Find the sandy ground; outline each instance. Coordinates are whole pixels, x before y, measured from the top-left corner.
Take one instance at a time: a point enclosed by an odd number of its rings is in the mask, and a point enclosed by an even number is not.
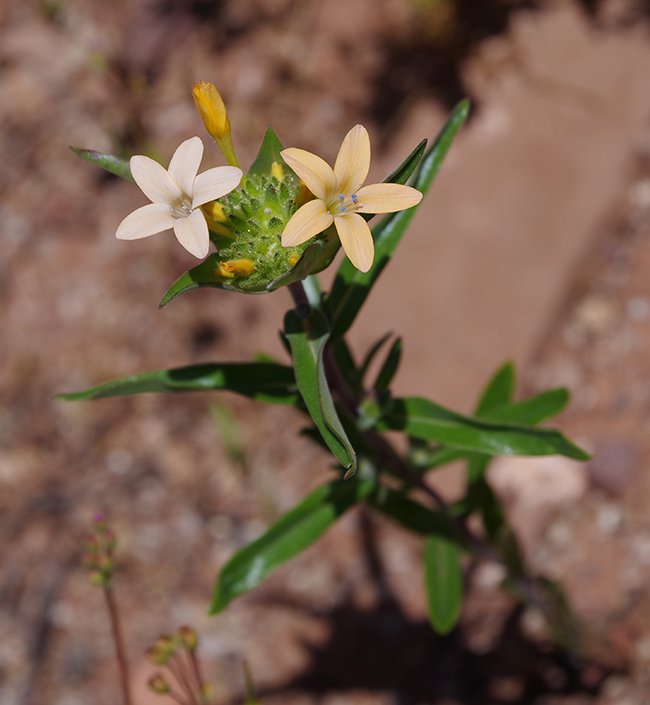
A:
[[[0,143],[2,342],[0,349],[0,556],[0,702],[97,705],[119,702],[105,613],[77,563],[81,538],[96,511],[108,512],[120,537],[119,593],[140,705],[146,704],[144,651],[158,635],[188,621],[202,631],[204,657],[222,703],[241,694],[240,658],[249,658],[265,703],[517,703],[642,705],[648,701],[650,540],[648,467],[650,268],[650,47],[642,3],[505,2],[436,4],[438,16],[401,0],[315,3],[235,2],[16,2],[0,5]],[[68,143],[127,154],[151,150],[164,161],[181,139],[201,131],[188,93],[192,80],[215,80],[227,98],[242,159],[249,160],[269,121],[287,143],[334,157],[343,133],[358,120],[369,126],[376,149],[372,175],[382,177],[421,137],[434,135],[454,101],[466,93],[475,100],[474,118],[456,143],[430,198],[352,333],[358,351],[389,328],[405,337],[405,359],[397,390],[430,394],[443,403],[469,409],[478,387],[506,357],[518,361],[525,390],[567,384],[575,399],[560,425],[596,453],[588,467],[510,461],[493,471],[536,569],[563,582],[584,625],[585,661],[570,662],[550,648],[533,610],[515,616],[490,566],[482,567],[473,583],[460,630],[445,640],[435,638],[426,625],[417,541],[385,523],[356,512],[345,518],[319,544],[215,620],[204,613],[216,571],[230,554],[329,475],[328,459],[296,434],[301,423],[290,410],[264,408],[230,396],[144,397],[71,406],[52,400],[53,394],[135,371],[207,360],[243,360],[260,351],[281,354],[276,332],[289,299],[285,291],[258,298],[196,291],[158,312],[160,293],[193,261],[167,236],[130,244],[112,237],[121,217],[142,202],[136,188],[103,177],[67,152]],[[227,413],[236,420],[244,458],[229,455],[215,420]],[[213,149],[204,165],[220,163]],[[457,474],[441,483],[450,492]]]

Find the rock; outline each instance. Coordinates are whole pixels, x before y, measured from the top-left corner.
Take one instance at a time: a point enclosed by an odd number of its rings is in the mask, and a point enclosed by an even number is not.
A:
[[[592,484],[614,496],[621,496],[634,484],[639,472],[641,459],[639,450],[636,444],[628,440],[618,439],[611,439],[598,442],[592,459],[587,466],[589,478]]]
[[[584,495],[588,486],[586,470],[583,464],[560,456],[530,458],[514,457],[505,457],[497,459],[489,470],[488,479],[491,486],[503,502],[512,525],[519,538],[527,548],[533,548],[543,536],[552,520],[560,510],[574,506]]]

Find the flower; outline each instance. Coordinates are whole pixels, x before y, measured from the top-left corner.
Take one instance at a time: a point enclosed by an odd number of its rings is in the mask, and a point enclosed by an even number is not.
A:
[[[176,150],[167,170],[155,161],[145,156],[135,155],[130,160],[131,173],[136,183],[152,203],[137,209],[122,220],[116,232],[117,239],[130,240],[144,238],[172,228],[180,244],[194,256],[204,258],[208,253],[210,241],[207,223],[200,206],[229,193],[239,185],[242,175],[241,169],[231,166],[216,167],[197,175],[203,152],[203,143],[199,137],[193,137],[183,142]]]
[[[320,157],[302,149],[288,148],[281,152],[283,159],[303,181],[316,198],[309,201],[298,209],[288,222],[282,234],[282,246],[298,245],[317,235],[334,223],[344,251],[356,268],[363,272],[368,271],[372,265],[374,254],[374,244],[371,232],[365,220],[359,213],[388,213],[407,209],[419,203],[423,195],[414,188],[392,183],[384,183],[362,186],[368,174],[371,154],[368,132],[362,125],[356,125],[348,133],[342,143],[333,169]]]

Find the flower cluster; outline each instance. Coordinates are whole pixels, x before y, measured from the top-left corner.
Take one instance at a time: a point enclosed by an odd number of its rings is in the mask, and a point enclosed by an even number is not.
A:
[[[128,240],[144,238],[171,228],[181,245],[197,258],[207,258],[211,239],[220,253],[212,274],[227,285],[233,279],[250,280],[235,288],[260,292],[300,260],[308,241],[334,226],[342,247],[354,266],[365,273],[373,265],[374,243],[365,215],[400,211],[420,203],[422,194],[414,188],[394,183],[383,183],[363,186],[370,167],[371,149],[367,130],[361,125],[354,126],[344,138],[333,168],[317,155],[298,148],[282,149],[278,160],[269,165],[268,173],[243,175],[232,144],[230,124],[223,100],[212,84],[202,82],[194,85],[193,96],[206,128],[226,157],[229,166],[216,167],[199,174],[198,170],[203,154],[203,144],[199,136],[186,140],[176,150],[167,169],[146,156],[136,155],[129,161],[133,179],[152,203],[137,209],[120,223],[115,236]],[[309,190],[307,196],[301,198],[301,184]],[[282,256],[279,248],[286,248],[287,254]]]

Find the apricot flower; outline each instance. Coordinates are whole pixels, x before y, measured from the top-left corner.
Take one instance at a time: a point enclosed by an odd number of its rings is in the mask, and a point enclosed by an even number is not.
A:
[[[210,241],[207,222],[200,206],[225,195],[237,187],[242,177],[242,170],[233,166],[221,166],[197,174],[203,152],[203,143],[199,137],[192,137],[182,143],[176,150],[167,169],[148,157],[140,155],[133,156],[130,160],[131,173],[136,183],[152,203],[139,208],[124,218],[118,227],[116,238],[130,240],[144,238],[172,228],[180,244],[189,252],[198,258],[204,258],[208,253]]]
[[[282,245],[286,247],[301,244],[323,231],[334,223],[344,251],[356,268],[363,272],[368,271],[372,265],[374,254],[374,244],[371,232],[365,220],[359,213],[391,213],[409,208],[421,202],[422,194],[412,187],[391,183],[382,183],[363,186],[369,170],[371,152],[368,131],[361,125],[357,125],[348,132],[342,143],[333,169],[320,157],[302,149],[288,148],[281,152],[283,159],[303,181],[315,197],[299,208],[288,222],[282,234]]]

